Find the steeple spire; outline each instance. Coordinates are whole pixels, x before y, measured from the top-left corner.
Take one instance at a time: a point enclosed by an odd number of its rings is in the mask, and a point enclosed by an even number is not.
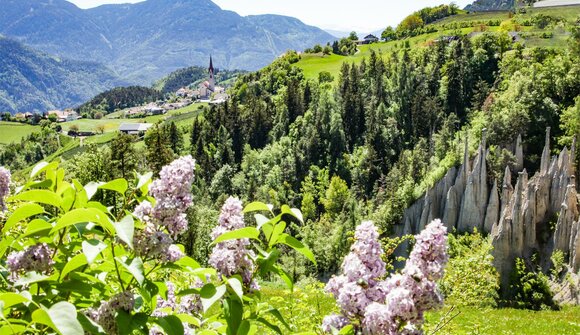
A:
[[[210,60],[208,72],[209,72],[209,89],[213,91],[215,86],[214,69],[213,64],[212,57],[210,54]]]

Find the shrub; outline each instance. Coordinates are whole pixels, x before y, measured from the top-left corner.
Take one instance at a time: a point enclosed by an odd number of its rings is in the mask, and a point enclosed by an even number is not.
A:
[[[442,291],[446,297],[451,303],[462,306],[494,307],[498,298],[499,282],[499,275],[493,265],[492,246],[489,238],[484,238],[479,232],[457,236],[449,235],[449,248],[450,260],[448,264],[444,278],[440,282]]]
[[[510,278],[509,297],[507,305],[517,308],[537,310],[552,309],[558,309],[557,305],[553,300],[553,295],[550,289],[547,278],[543,273],[529,270],[524,260],[520,258],[516,258],[515,262],[515,266]]]

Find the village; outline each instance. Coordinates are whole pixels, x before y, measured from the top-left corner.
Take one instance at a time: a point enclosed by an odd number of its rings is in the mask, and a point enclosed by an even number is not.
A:
[[[165,99],[152,102],[139,106],[132,107],[107,115],[99,115],[94,119],[99,119],[103,118],[120,120],[125,119],[143,119],[143,121],[148,117],[153,116],[165,115],[169,112],[183,109],[193,104],[220,104],[225,102],[230,98],[224,87],[217,85],[215,75],[212,57],[210,56],[208,71],[208,78],[196,86],[192,85],[182,87],[175,92],[167,95]],[[68,108],[63,110],[50,110],[43,113],[22,112],[12,115],[9,113],[4,113],[0,115],[0,120],[24,123],[35,125],[40,123],[43,120],[48,120],[54,123],[62,124],[86,118],[79,114],[78,110],[73,108]],[[134,135],[142,135],[154,124],[145,122],[126,122],[128,123],[120,123],[117,130],[124,133]],[[94,131],[89,131],[79,130],[75,124],[68,127],[60,126],[62,133],[74,137],[83,137],[92,136],[103,131],[98,129]]]

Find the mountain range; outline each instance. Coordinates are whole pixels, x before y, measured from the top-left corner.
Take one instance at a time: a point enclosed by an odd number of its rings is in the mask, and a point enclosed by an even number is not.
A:
[[[66,59],[52,56],[27,47],[16,41],[0,36],[0,112],[45,112],[52,109],[71,107],[75,106],[112,87],[129,85],[126,81],[122,80],[112,71],[99,63]]]
[[[514,8],[515,0],[476,0],[471,4],[466,6],[464,10],[473,11],[491,11],[506,10],[510,10]]]
[[[215,65],[222,68],[252,70],[261,68],[289,49],[301,50],[317,43],[324,43],[336,39],[322,29],[306,25],[297,19],[278,15],[260,15],[243,17],[231,11],[224,10],[209,0],[149,0],[135,4],[105,5],[89,9],[81,9],[66,0],[0,0],[0,33],[47,53],[74,60],[90,60],[104,64],[132,83],[149,85],[155,80],[177,69],[193,65],[206,65],[211,53]]]

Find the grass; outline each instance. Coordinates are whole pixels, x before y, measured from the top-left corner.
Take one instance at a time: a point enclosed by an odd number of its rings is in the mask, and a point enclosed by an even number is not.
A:
[[[0,121],[0,145],[4,145],[9,144],[15,142],[19,142],[23,138],[36,131],[40,130],[39,126],[34,126],[26,124],[15,122],[10,122]]]
[[[435,334],[437,335],[462,334],[514,335],[518,334],[535,335],[572,335],[580,334],[580,307],[565,307],[559,311],[537,311],[510,309],[480,309],[473,307],[459,307],[454,311],[460,313]],[[324,316],[337,311],[337,307],[331,297],[323,293],[321,284],[297,285],[293,293],[283,287],[268,283],[262,283],[263,300],[267,301],[280,311],[292,327],[292,333],[315,334]],[[426,314],[425,334],[431,334],[451,307],[447,306],[440,311]]]
[[[313,54],[303,54],[300,61],[295,65],[303,70],[305,77],[309,79],[317,80],[320,72],[325,71],[330,72],[334,77],[334,82],[337,83],[343,62],[358,64],[366,57],[370,56],[371,50],[386,55],[401,48],[402,44],[408,41],[411,47],[422,47],[441,36],[458,34],[468,34],[476,30],[473,26],[468,28],[443,30],[398,41],[383,42],[360,46],[358,52],[354,55],[349,56]],[[526,33],[553,32],[553,38],[545,39],[535,36],[524,37],[527,47],[548,47],[561,48],[566,46],[568,33],[559,27],[542,30],[522,26],[521,31]],[[505,11],[498,11],[494,12],[463,13],[437,21],[432,25],[439,26],[459,22],[465,22],[497,20],[503,21],[510,20],[509,13]],[[517,14],[517,18],[523,19],[530,18],[537,13],[563,18],[570,23],[580,15],[580,5],[576,6],[533,8],[527,9],[527,13]],[[489,26],[486,31],[497,32],[501,28],[494,26]]]

